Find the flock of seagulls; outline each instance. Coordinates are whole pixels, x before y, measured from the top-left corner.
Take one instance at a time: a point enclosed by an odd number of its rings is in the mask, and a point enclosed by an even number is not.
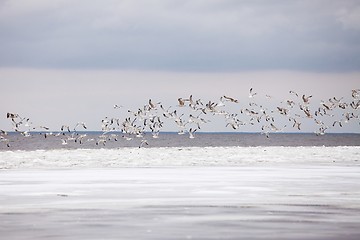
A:
[[[71,142],[82,144],[86,142],[93,142],[97,145],[103,146],[110,141],[141,139],[139,148],[149,145],[148,141],[143,137],[147,134],[151,134],[152,138],[157,139],[166,122],[172,122],[177,127],[179,135],[188,134],[189,138],[195,138],[196,131],[201,130],[205,124],[211,122],[210,117],[217,117],[224,120],[227,128],[237,130],[246,125],[258,126],[259,132],[268,138],[270,133],[283,131],[289,128],[300,131],[304,120],[313,122],[316,135],[324,135],[330,128],[341,127],[351,121],[356,121],[360,124],[359,118],[360,100],[360,89],[353,89],[347,101],[342,97],[332,97],[317,104],[312,102],[313,95],[300,94],[290,89],[288,98],[278,103],[274,109],[270,109],[256,101],[259,94],[250,88],[248,97],[250,101],[243,103],[236,98],[225,95],[221,96],[217,101],[206,101],[194,98],[192,94],[188,97],[178,97],[176,106],[165,106],[161,103],[149,99],[145,105],[135,110],[127,110],[125,118],[107,117],[101,119],[101,134],[96,138],[90,138],[86,133],[87,127],[85,122],[78,122],[72,126],[65,124],[60,127],[58,131],[50,131],[49,127],[35,124],[28,118],[15,113],[7,113],[6,118],[10,120],[14,131],[26,138],[36,133],[40,133],[45,138],[52,136],[58,137],[61,144],[66,145]],[[0,129],[0,143],[10,147],[12,142],[7,138],[8,132]],[[122,105],[116,104],[112,107],[116,110],[125,109]],[[225,109],[229,104],[237,112],[231,112]],[[267,101],[274,97],[265,95]]]

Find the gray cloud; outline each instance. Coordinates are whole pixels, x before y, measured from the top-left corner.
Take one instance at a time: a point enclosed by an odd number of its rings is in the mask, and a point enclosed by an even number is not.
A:
[[[360,4],[357,0],[309,1],[222,1],[218,0],[196,1],[113,1],[79,1],[57,0],[53,1],[37,0],[30,1],[20,0],[10,0],[0,3],[0,67],[103,68],[196,71],[229,71],[282,69],[316,71],[343,71],[360,70]]]

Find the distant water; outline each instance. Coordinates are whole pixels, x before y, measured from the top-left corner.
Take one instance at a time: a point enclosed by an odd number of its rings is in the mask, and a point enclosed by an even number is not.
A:
[[[259,133],[196,133],[195,138],[190,139],[188,134],[182,135],[175,133],[160,133],[159,138],[153,139],[151,133],[146,134],[143,138],[134,138],[128,141],[121,137],[121,134],[119,134],[116,142],[114,139],[108,139],[105,145],[102,144],[96,145],[96,141],[102,132],[81,132],[81,134],[86,134],[82,144],[70,140],[67,145],[62,145],[61,138],[66,138],[63,136],[49,136],[46,138],[41,133],[34,133],[28,138],[16,133],[10,133],[7,137],[10,141],[10,147],[7,147],[4,143],[0,142],[0,151],[13,150],[33,150],[42,149],[46,150],[53,149],[77,149],[82,148],[87,149],[108,148],[139,147],[141,140],[146,139],[149,144],[143,147],[221,147],[239,146],[241,147],[268,146],[360,146],[360,134],[350,134],[346,133],[342,134],[329,133],[321,136],[318,136],[312,133],[277,133],[271,134],[269,138]]]

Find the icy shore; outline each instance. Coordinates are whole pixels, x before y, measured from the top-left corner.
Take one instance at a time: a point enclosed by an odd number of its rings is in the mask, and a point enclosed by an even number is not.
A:
[[[140,148],[55,150],[15,151],[0,151],[0,235],[5,239],[28,240],[49,239],[53,240],[82,239],[257,239],[307,239],[328,240],[337,239],[356,240],[360,238],[360,201],[360,147],[230,147]]]
[[[67,150],[63,149],[51,150],[21,151],[4,151],[0,152],[0,169],[37,168],[81,168],[130,167],[159,166],[238,166],[258,164],[322,164],[343,164],[358,165],[360,161],[360,146],[340,146],[338,147],[206,147],[202,148],[198,147],[168,148],[140,148],[98,149],[83,149]]]
[[[360,176],[358,167],[338,166],[283,167],[279,166],[249,166],[245,167],[183,167],[96,169],[26,170],[12,170],[2,171],[0,177],[0,234],[5,239],[29,240],[50,239],[54,240],[75,239],[234,239],[339,239],[354,240],[360,238],[360,202]]]

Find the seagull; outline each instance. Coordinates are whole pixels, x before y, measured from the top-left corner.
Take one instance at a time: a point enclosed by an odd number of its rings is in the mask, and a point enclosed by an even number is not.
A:
[[[198,110],[202,110],[199,108],[196,107],[201,105],[203,105],[201,101],[201,99],[197,99],[196,101],[193,100],[193,96],[191,95],[190,95],[189,100],[190,104],[189,102],[189,107],[193,110],[197,111]]]
[[[353,89],[352,92],[352,96],[354,99],[358,99],[360,96],[360,89]]]
[[[269,131],[262,131],[261,134],[265,134],[266,138],[270,138]]]
[[[96,145],[98,145],[102,144],[104,147],[106,143],[106,139],[98,139],[98,142],[97,140]]]
[[[360,108],[360,100],[356,101],[358,102],[352,101],[350,104],[350,105],[354,110],[358,110],[356,109]]]
[[[313,96],[311,95],[307,96],[303,95],[302,94],[302,99],[304,103],[305,104],[309,104],[310,98]]]
[[[314,133],[318,136],[320,135],[324,135],[326,130],[329,129],[325,126],[321,126],[317,132]]]
[[[0,142],[4,142],[5,143],[7,147],[11,147],[10,146],[9,140],[1,136],[0,137]]]
[[[217,104],[214,102],[209,101],[205,106],[206,106],[206,109],[203,110],[203,113],[206,114],[206,110],[208,110],[210,112],[216,112],[216,108],[218,104]]]
[[[167,118],[171,117],[172,115],[170,111],[169,111],[171,107],[171,105],[168,109],[164,110],[166,109],[162,106],[164,105],[160,105],[160,109],[161,108],[163,112],[163,116]]]
[[[286,102],[291,108],[294,107],[295,103],[295,102],[291,100],[287,100]]]
[[[197,130],[195,127],[194,131],[192,128],[190,128],[189,133],[189,138],[193,139],[194,137],[195,139],[194,134]]]
[[[19,132],[25,137],[29,137],[32,135],[28,132],[30,131],[21,131],[23,132]]]
[[[149,108],[152,109],[156,110],[157,108],[157,104],[162,104],[160,102],[156,103],[153,103],[151,99],[149,99],[148,104]]]
[[[124,135],[121,137],[128,141],[132,140],[132,138]]]
[[[328,106],[325,102],[321,102],[322,106],[327,110],[331,110],[332,106]]]
[[[143,147],[144,144],[149,145],[147,140],[143,139],[142,141],[141,139],[141,142],[139,146],[139,148]]]
[[[199,130],[200,128],[200,124],[207,123],[208,121],[200,117],[200,115],[203,113],[201,113],[196,117],[191,114],[190,113],[188,123],[193,123],[197,124]]]
[[[118,141],[117,137],[119,136],[116,134],[110,134],[108,138],[109,141],[114,140],[114,141]]]
[[[342,127],[342,122],[340,121],[334,121],[332,125],[334,128],[337,122],[339,126]]]
[[[180,135],[184,135],[185,134],[185,130],[183,129],[179,129],[178,133],[176,134]]]
[[[324,122],[320,121],[322,120],[314,119],[314,121],[315,121],[317,125],[324,125]]]
[[[40,129],[44,129],[48,131],[50,128],[45,126],[40,126],[38,127],[33,127],[33,129],[40,128]]]
[[[313,117],[309,109],[307,108],[302,108],[303,111],[306,115],[306,117],[310,118],[314,118]]]
[[[153,104],[151,99],[149,99],[148,103],[150,107],[150,108],[155,109],[155,107],[156,107],[154,103]]]
[[[225,106],[224,99],[223,97],[220,97],[219,101],[216,105],[216,107],[221,107]]]
[[[285,108],[277,107],[278,110],[280,114],[284,115],[288,115],[288,112],[289,110]]]
[[[223,97],[227,100],[231,102],[238,103],[238,100],[234,98],[230,97],[224,95]]]
[[[251,98],[255,96],[256,95],[258,94],[255,92],[253,94],[253,88],[250,88],[249,93],[249,98]]]
[[[340,103],[339,102],[338,107],[342,109],[346,109],[348,105],[347,103],[342,103],[344,102]]]
[[[83,122],[79,122],[75,125],[74,130],[75,131],[77,130],[75,129],[79,126],[81,126],[85,129],[87,129],[86,124]]]
[[[123,107],[124,106],[120,105],[115,104],[113,107],[114,109],[118,109]]]
[[[83,139],[88,135],[86,134],[82,134],[78,136],[75,140],[75,142],[79,142],[81,145],[83,143]]]
[[[298,130],[302,130],[300,128],[301,122],[298,121],[294,118],[292,118],[294,122],[293,127],[293,128],[297,127]]]
[[[230,125],[234,130],[238,129],[239,128],[239,124],[237,122],[233,121],[232,122],[228,122],[226,125],[226,127]]]
[[[66,128],[68,132],[72,132],[70,131],[70,127],[67,125],[63,125],[61,126],[61,130],[63,133]]]
[[[96,143],[96,145],[98,145],[102,144],[104,147],[106,143],[106,135],[100,135],[97,140]]]
[[[340,101],[344,98],[342,97],[339,99],[338,99],[335,97],[332,98],[331,99],[330,97],[329,102],[334,103],[335,102],[336,103],[340,103]]]
[[[178,98],[178,106],[180,107],[184,107],[185,106],[185,102],[189,100],[188,99]]]
[[[20,116],[18,114],[14,113],[9,113],[8,111],[7,116],[7,118],[11,118],[12,119],[17,118]]]
[[[46,137],[50,136],[54,134],[52,132],[48,132],[42,133],[41,131],[40,135],[44,135],[44,138],[48,138]]]
[[[298,96],[298,94],[294,91],[290,90],[289,93],[295,95],[297,98]]]
[[[282,130],[286,128],[286,124],[282,129],[280,129],[277,127],[272,123],[270,123],[270,126],[273,131],[277,132],[284,131]]]
[[[153,131],[152,133],[152,137],[156,139],[160,137],[159,136],[160,131]]]
[[[181,122],[182,122],[182,121],[181,117],[185,114],[181,114],[180,116],[177,116],[177,111],[175,110],[172,115],[174,119],[174,120],[176,123]]]
[[[175,121],[175,122],[177,125],[179,129],[184,129],[185,127],[188,123],[189,122],[184,123],[182,119],[179,119],[179,121]]]

